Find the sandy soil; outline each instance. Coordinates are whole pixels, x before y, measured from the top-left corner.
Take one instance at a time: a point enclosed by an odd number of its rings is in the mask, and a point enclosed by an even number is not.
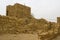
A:
[[[56,37],[58,38],[52,39],[55,40],[60,40],[60,36]]]
[[[0,35],[0,40],[38,40],[38,36],[35,34],[7,34],[3,35]]]

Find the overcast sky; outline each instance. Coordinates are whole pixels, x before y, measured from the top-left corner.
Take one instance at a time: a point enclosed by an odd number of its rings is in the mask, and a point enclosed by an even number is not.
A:
[[[24,5],[24,4],[30,7],[31,7],[32,12],[31,10],[31,12],[34,16],[36,18],[44,18],[50,21],[55,21],[58,16],[59,18],[60,14],[60,0],[0,0],[0,13],[1,15],[5,15],[6,13],[6,6],[8,5],[12,5],[16,3],[19,3]]]

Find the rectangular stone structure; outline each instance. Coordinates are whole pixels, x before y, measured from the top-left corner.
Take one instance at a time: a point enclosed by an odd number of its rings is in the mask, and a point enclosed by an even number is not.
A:
[[[13,17],[22,18],[30,16],[31,12],[31,11],[30,7],[23,5],[16,3],[15,5],[11,6],[12,5],[7,6],[6,11],[7,12],[6,15],[9,16]]]

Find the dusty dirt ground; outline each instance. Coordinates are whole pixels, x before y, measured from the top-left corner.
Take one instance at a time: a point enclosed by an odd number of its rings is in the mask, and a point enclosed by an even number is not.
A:
[[[60,40],[60,36],[56,37],[58,38],[52,39],[55,40]]]
[[[0,35],[0,40],[38,40],[38,36],[35,34],[7,34],[3,35]]]

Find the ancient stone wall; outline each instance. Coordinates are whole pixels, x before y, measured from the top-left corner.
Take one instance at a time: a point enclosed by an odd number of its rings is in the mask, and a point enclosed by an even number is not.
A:
[[[12,5],[7,6],[6,13],[7,11],[6,15],[8,16],[20,18],[23,18],[31,16],[31,8],[24,5],[23,5],[16,3],[15,5],[11,6]]]
[[[17,18],[8,16],[0,16],[0,34],[8,33],[11,34],[24,33],[33,33],[34,32],[34,28],[35,28],[38,27],[34,24],[35,22],[35,20],[34,19],[22,18],[21,18],[17,20]],[[35,26],[36,26],[37,27],[35,27]],[[35,30],[36,30],[37,29],[35,29]]]
[[[21,19],[17,20],[17,18],[15,18],[7,16],[0,16],[0,34],[9,33],[14,33],[12,34],[17,33],[18,33],[22,32],[20,33],[24,32],[24,31],[29,29],[29,27],[24,27],[26,24],[25,20]]]
[[[17,20],[13,18],[7,16],[0,16],[0,34],[3,34],[3,33],[9,33],[11,31],[12,33],[15,32],[14,30],[16,30],[16,27],[18,27]],[[13,31],[13,32],[12,32]]]
[[[58,33],[58,28],[59,28],[58,24],[53,22],[49,22],[43,19],[36,20],[34,19],[30,19],[30,20],[27,18],[21,18],[17,20],[17,18],[8,16],[0,16],[0,34],[18,34],[23,33],[27,34],[25,33],[30,34],[37,34],[39,37],[39,39],[44,40],[45,39],[46,40],[50,40],[55,37],[56,37],[56,36]]]

